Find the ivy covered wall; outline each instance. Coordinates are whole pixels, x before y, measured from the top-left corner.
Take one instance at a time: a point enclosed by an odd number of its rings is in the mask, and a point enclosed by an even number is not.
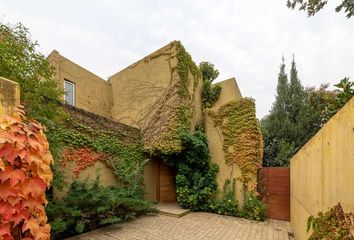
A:
[[[201,122],[201,96],[202,84],[201,75],[196,65],[181,43],[178,41],[174,41],[111,77],[113,98],[112,117],[116,120],[136,127],[142,130],[142,135],[144,143],[144,147],[152,154],[169,154],[182,151],[182,147],[180,136],[182,132],[194,129],[196,125]]]
[[[63,186],[65,191],[57,191],[55,196],[60,198],[64,195],[72,179],[88,179],[95,180],[99,174],[101,184],[129,188],[143,196],[144,191],[143,186],[143,167],[148,157],[144,151],[142,143],[140,130],[80,109],[69,106],[64,106],[65,110],[68,114],[62,125],[57,125],[49,129],[47,135],[49,139],[58,144],[51,146],[51,150],[56,160],[56,167],[58,171],[62,176],[65,183]]]
[[[220,96],[214,107],[205,112],[205,127],[209,142],[209,149],[211,156],[212,162],[218,164],[220,168],[217,178],[219,189],[228,181],[236,180],[235,189],[236,187],[236,198],[241,205],[244,203],[245,189],[255,193],[257,174],[257,169],[262,166],[263,143],[258,121],[255,112],[255,103],[253,99],[247,98],[242,98],[235,79],[230,79],[219,83],[223,87]]]

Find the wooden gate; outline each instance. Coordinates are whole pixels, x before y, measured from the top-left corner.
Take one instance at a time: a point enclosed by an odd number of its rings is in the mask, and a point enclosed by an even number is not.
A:
[[[263,190],[262,197],[263,195],[263,200],[267,206],[267,217],[270,218],[290,221],[290,168],[288,167],[262,167],[263,175],[263,181],[262,179],[263,186]]]

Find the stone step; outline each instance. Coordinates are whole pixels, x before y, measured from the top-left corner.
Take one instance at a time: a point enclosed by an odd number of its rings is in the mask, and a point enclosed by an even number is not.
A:
[[[184,209],[180,207],[177,203],[161,203],[161,202],[156,205],[156,207],[159,212],[159,214],[177,218],[182,217],[186,215],[192,211],[189,209]]]

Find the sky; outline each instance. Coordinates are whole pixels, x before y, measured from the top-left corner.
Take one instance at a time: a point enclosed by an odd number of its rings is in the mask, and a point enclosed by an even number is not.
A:
[[[344,77],[354,78],[354,17],[347,19],[344,13],[336,13],[334,8],[341,1],[332,0],[314,17],[307,17],[306,12],[290,10],[286,7],[286,0],[202,0],[159,0],[62,0],[58,1],[40,0],[0,0],[0,22],[13,24],[21,21],[30,30],[33,39],[38,41],[41,53],[48,55],[54,48],[64,56],[105,79],[134,62],[174,40],[180,40],[197,64],[202,61],[208,61],[214,64],[221,74],[215,82],[235,77],[243,96],[255,98],[257,115],[260,119],[268,113],[275,99],[275,92],[282,56],[284,56],[288,74],[293,54],[294,54],[300,80],[305,87],[318,86],[322,83],[336,84]]]

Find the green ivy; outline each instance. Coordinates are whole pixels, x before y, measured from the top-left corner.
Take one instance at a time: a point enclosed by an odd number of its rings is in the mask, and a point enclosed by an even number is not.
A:
[[[225,159],[228,164],[236,163],[239,167],[241,171],[241,176],[238,180],[247,185],[247,184],[251,178],[256,176],[258,169],[262,166],[263,150],[263,142],[259,122],[256,117],[255,110],[255,103],[253,99],[249,98],[243,98],[238,101],[231,102],[223,106],[215,113],[210,111],[209,113],[214,117],[214,125],[221,128],[223,137],[223,149],[225,153]]]
[[[220,95],[222,88],[223,87],[219,84],[212,85],[211,82],[207,81],[203,81],[202,103],[202,104],[204,108],[209,108],[213,106],[213,105],[218,99]]]
[[[165,154],[165,155],[170,154],[178,153],[182,151],[182,145],[181,136],[182,134],[190,131],[192,114],[193,116],[192,103],[196,88],[201,77],[201,73],[196,65],[193,61],[190,55],[179,41],[176,41],[171,44],[175,47],[177,61],[177,65],[175,69],[171,69],[171,82],[173,77],[173,72],[176,71],[179,77],[177,88],[170,91],[176,91],[179,98],[174,109],[176,116],[169,124],[165,133],[160,136],[157,140],[151,141],[145,145],[152,155]],[[189,92],[190,78],[193,82],[193,93],[191,96]]]
[[[147,160],[142,143],[140,141],[137,143],[125,144],[121,133],[107,130],[94,129],[86,125],[81,123],[73,118],[68,118],[63,125],[50,129],[47,134],[49,139],[53,140],[54,145],[59,145],[60,147],[52,148],[55,154],[54,155],[56,162],[60,159],[62,150],[67,147],[74,147],[72,148],[85,147],[90,148],[100,153],[104,153],[108,157],[103,160],[106,165],[111,166],[114,170],[115,175],[123,188],[128,188],[142,198],[144,194],[143,185],[143,169]]]

